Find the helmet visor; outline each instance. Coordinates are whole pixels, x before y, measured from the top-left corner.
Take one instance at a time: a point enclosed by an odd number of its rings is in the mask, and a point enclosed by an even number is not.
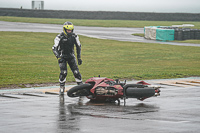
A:
[[[72,25],[64,25],[63,28],[67,30],[73,30],[74,28],[74,26]]]

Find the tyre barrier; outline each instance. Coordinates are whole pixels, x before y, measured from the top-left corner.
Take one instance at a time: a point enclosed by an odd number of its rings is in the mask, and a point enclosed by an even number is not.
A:
[[[174,40],[182,40],[195,39],[198,40],[196,39],[200,39],[200,30],[198,29],[192,29],[186,28],[188,29],[184,28],[182,29],[175,29],[175,35]]]
[[[166,41],[180,40],[184,40],[193,39],[193,40],[200,39],[200,29],[181,28],[175,27],[158,26],[151,26],[149,27],[145,27],[144,30],[145,32],[144,33],[145,35],[143,36],[147,39],[155,40]],[[152,37],[153,36],[155,37]]]

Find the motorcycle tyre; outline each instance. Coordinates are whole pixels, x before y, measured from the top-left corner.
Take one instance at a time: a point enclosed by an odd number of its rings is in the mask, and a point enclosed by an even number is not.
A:
[[[126,97],[131,98],[146,98],[151,97],[155,95],[155,89],[150,87],[139,88],[135,87],[128,87],[125,92],[126,93]]]
[[[80,85],[79,85],[71,88],[71,89],[67,91],[67,95],[70,97],[75,97],[84,96],[88,96],[89,95],[90,91],[91,88],[92,90],[93,85],[91,84],[86,84],[88,83]],[[80,91],[81,90],[85,90],[89,92],[86,92],[89,94],[80,95],[74,95],[72,94],[78,91]]]

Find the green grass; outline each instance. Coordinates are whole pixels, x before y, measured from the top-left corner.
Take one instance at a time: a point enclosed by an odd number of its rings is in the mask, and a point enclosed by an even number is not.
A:
[[[200,40],[193,40],[189,39],[191,40],[178,41],[177,40],[173,42],[187,43],[200,44]]]
[[[200,76],[200,47],[178,46],[159,44],[151,44],[128,42],[124,42],[108,40],[97,39],[80,36],[80,40],[82,44],[82,56],[83,64],[79,68],[83,78],[83,81],[93,76],[101,75],[103,77],[126,79],[148,79],[179,78],[189,76]],[[4,87],[13,84],[24,84],[31,83],[29,84],[40,83],[53,83],[58,82],[59,72],[57,61],[52,52],[51,48],[53,45],[53,41],[56,35],[55,33],[36,33],[14,32],[0,32],[0,47],[1,51],[0,62],[0,87]],[[68,69],[67,81],[74,81],[74,78],[70,69]]]
[[[74,25],[79,26],[89,26],[106,27],[137,27],[144,28],[144,26],[166,26],[177,25],[188,24],[192,24],[196,26],[191,28],[195,28],[200,29],[200,22],[188,21],[146,21],[128,20],[97,20],[79,19],[64,19],[46,18],[39,18],[21,17],[16,17],[4,16],[0,16],[0,21],[20,22],[37,23],[57,24],[62,24],[67,21],[69,21],[73,22]]]
[[[191,39],[189,40],[180,41],[176,40],[172,42],[174,42],[187,43],[200,44],[200,40],[193,40]],[[142,34],[138,33],[133,34],[131,35],[137,36],[144,37],[144,34],[140,33]]]
[[[144,37],[144,34],[140,33],[135,33],[131,35],[137,36]]]

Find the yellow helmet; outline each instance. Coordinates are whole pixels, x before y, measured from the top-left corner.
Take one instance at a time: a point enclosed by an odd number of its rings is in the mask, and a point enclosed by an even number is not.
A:
[[[65,22],[63,26],[63,31],[67,36],[67,30],[72,30],[73,33],[74,28],[73,24],[70,22]]]

